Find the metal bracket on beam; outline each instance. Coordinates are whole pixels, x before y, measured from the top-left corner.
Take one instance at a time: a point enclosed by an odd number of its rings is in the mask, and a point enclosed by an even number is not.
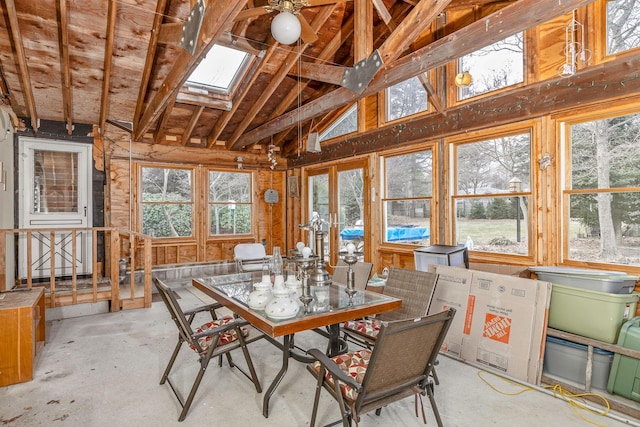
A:
[[[205,6],[203,0],[198,0],[191,11],[187,20],[183,25],[183,28],[181,40],[181,46],[192,55],[195,53],[197,46],[198,39],[206,7]]]
[[[370,57],[360,61],[352,67],[346,69],[343,74],[341,86],[349,89],[359,94],[363,92],[374,77],[383,65],[382,59],[377,49]]]

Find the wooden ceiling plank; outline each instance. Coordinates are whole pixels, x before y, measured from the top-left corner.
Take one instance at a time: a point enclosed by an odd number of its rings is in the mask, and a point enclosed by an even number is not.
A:
[[[9,21],[13,43],[16,53],[18,65],[20,72],[23,89],[25,96],[25,101],[30,117],[32,129],[37,132],[39,119],[35,104],[35,100],[31,84],[31,80],[27,64],[26,55],[22,41],[22,37],[18,22],[17,11],[15,5],[14,0],[5,0],[5,5],[6,11]]]
[[[71,88],[71,79],[69,55],[69,43],[68,20],[67,0],[58,0],[60,46],[61,70],[63,83],[62,94],[64,121],[65,121],[68,135],[71,135],[73,131],[73,114]]]
[[[520,0],[447,36],[409,54],[382,69],[365,90],[359,95],[345,88],[339,88],[326,95],[278,117],[246,133],[237,141],[236,146],[246,146],[275,134],[294,125],[300,120],[305,121],[382,90],[388,87],[435,68],[446,65],[450,61],[517,33],[589,4],[595,0],[565,0],[559,4],[557,0]]]
[[[257,101],[251,107],[243,119],[236,127],[226,144],[227,149],[237,150],[244,147],[235,144],[251,123],[252,120],[263,107],[277,89],[279,85],[286,77],[290,69],[296,65],[299,58],[302,53],[308,47],[308,43],[302,43],[297,50],[292,50],[286,58],[274,76],[269,85],[261,94]],[[335,6],[333,7],[325,7],[315,15],[311,27],[317,31],[327,20],[331,15]]]
[[[372,3],[377,12],[380,17],[385,23],[388,27],[392,22],[392,18],[391,15],[389,11],[386,7],[383,1],[384,0],[372,0]]]
[[[402,55],[402,54],[410,45],[436,18],[452,0],[421,0],[409,13],[381,46],[378,50],[382,59],[384,64],[389,64]]]
[[[246,3],[246,0],[218,0],[214,7],[213,2],[206,8],[194,55],[190,54],[186,51],[182,51],[175,61],[175,65],[167,75],[161,86],[143,112],[140,120],[134,130],[134,140],[141,139],[151,125],[157,118],[187,79],[190,74],[198,64],[202,56],[206,54],[213,44],[216,37],[221,35],[226,25],[227,21],[232,20]]]
[[[112,65],[116,22],[117,14],[117,4],[116,0],[109,0],[108,9],[108,17],[106,35],[105,45],[104,66],[100,113],[100,120],[99,124],[100,128],[100,134],[104,135],[106,124],[106,120],[109,107],[110,92],[109,92],[111,77],[111,69]]]
[[[190,120],[183,133],[181,143],[182,141],[182,145],[186,145],[190,139],[194,129],[201,115],[204,110],[204,106],[197,107],[192,115]]]
[[[166,0],[158,0],[154,17],[154,19],[146,55],[144,68],[142,73],[141,80],[133,121],[133,127],[136,127],[142,112],[144,104],[146,92],[149,82],[154,62],[157,45],[166,5]]]

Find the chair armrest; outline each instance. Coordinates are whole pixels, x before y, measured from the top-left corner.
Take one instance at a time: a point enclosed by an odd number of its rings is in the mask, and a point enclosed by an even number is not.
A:
[[[198,313],[206,311],[210,311],[224,307],[223,306],[223,305],[217,302],[203,306],[200,306],[189,310],[185,310],[184,312],[185,316],[189,316],[189,315]]]
[[[360,393],[362,389],[362,385],[356,381],[350,376],[340,369],[337,364],[322,351],[316,348],[314,348],[307,351],[307,353],[314,357],[320,362],[322,366],[326,368],[328,372],[332,375],[334,379],[344,383],[348,385]]]

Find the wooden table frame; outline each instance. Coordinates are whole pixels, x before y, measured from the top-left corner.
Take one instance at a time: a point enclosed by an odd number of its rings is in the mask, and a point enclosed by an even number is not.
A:
[[[338,351],[339,347],[338,339],[340,330],[339,325],[345,321],[399,309],[402,304],[402,300],[367,291],[359,291],[364,293],[369,302],[365,304],[351,306],[326,312],[310,313],[304,316],[285,320],[271,320],[262,313],[251,309],[236,299],[217,289],[214,285],[206,282],[216,278],[192,279],[193,286],[220,303],[265,333],[266,339],[283,350],[283,359],[281,369],[265,393],[263,400],[263,416],[268,419],[269,400],[287,371],[289,358],[301,359],[294,353],[293,337],[294,333],[310,330],[323,330],[319,328],[329,327],[328,336],[330,340],[329,353],[334,353]],[[331,284],[331,292],[344,292],[344,285]],[[283,336],[283,343],[278,342],[276,338]],[[227,285],[232,283],[220,283]],[[239,280],[238,284],[244,282]]]

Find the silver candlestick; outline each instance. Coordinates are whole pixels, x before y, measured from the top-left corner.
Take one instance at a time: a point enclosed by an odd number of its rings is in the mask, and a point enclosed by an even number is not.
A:
[[[311,270],[315,267],[316,263],[316,257],[304,257],[300,256],[294,258],[294,260],[298,266],[301,273],[302,290],[302,294],[299,298],[303,305],[305,313],[309,313],[311,310],[310,305],[314,298],[311,294],[310,287],[309,278],[309,274]]]
[[[358,255],[352,252],[344,255],[343,258],[344,262],[348,265],[347,278],[347,285],[345,291],[349,297],[350,303],[357,291],[355,288],[355,273],[353,269],[353,265],[358,261]]]

